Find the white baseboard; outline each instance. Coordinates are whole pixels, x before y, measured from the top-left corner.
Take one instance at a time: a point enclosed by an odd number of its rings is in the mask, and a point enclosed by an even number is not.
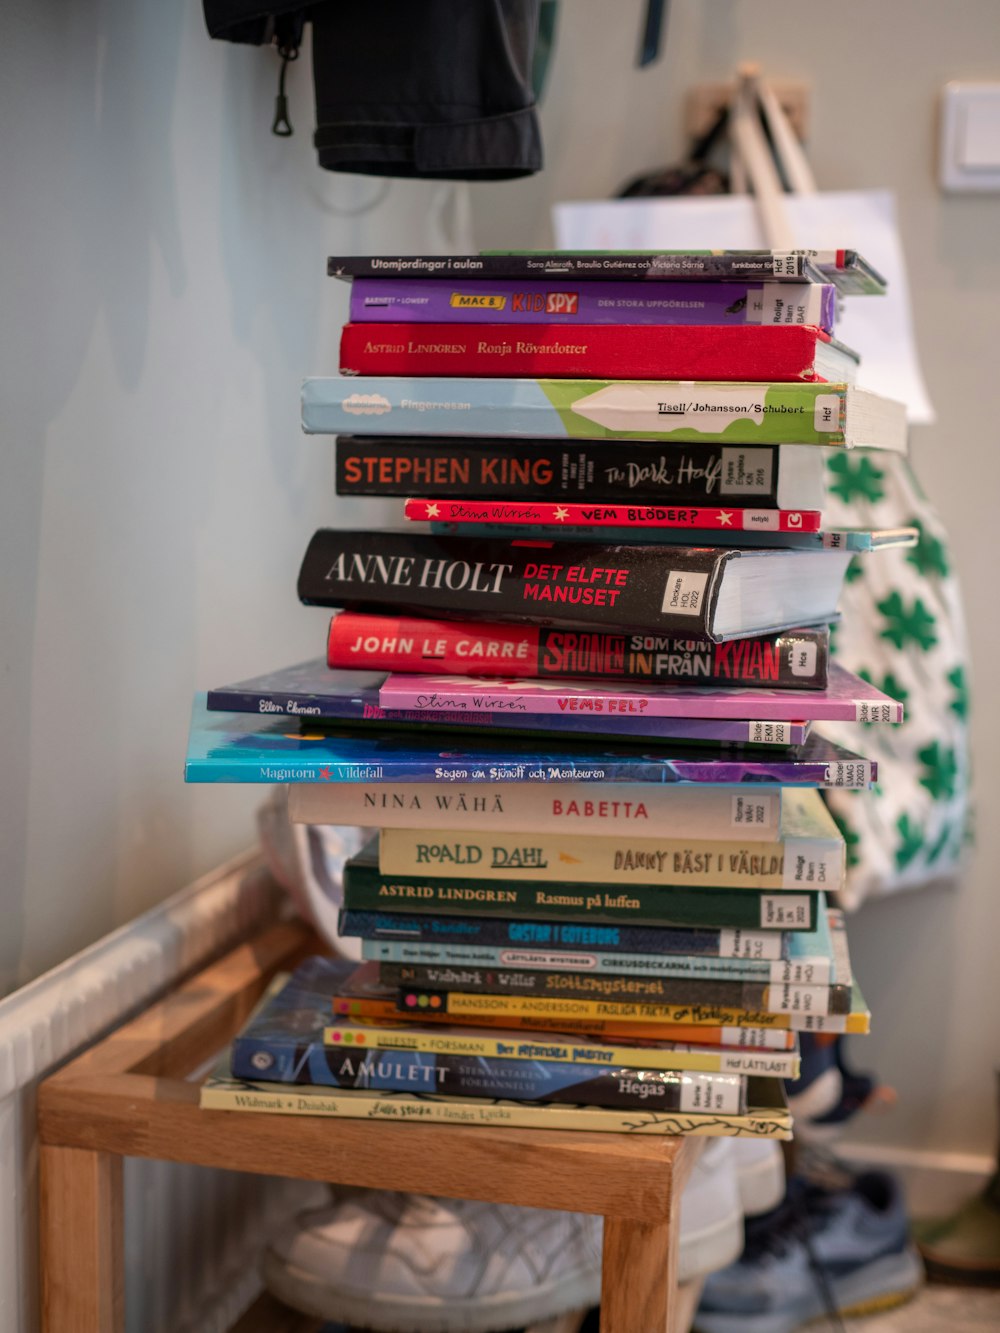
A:
[[[884,1169],[899,1177],[905,1189],[911,1215],[918,1218],[948,1215],[979,1190],[993,1173],[995,1162],[986,1155],[860,1143],[845,1142],[837,1145],[837,1156],[857,1166]]]

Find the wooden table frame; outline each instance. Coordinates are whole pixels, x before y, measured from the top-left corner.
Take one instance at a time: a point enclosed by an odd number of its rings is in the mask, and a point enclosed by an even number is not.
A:
[[[215,962],[47,1079],[38,1090],[43,1333],[123,1333],[124,1289],[122,1159],[138,1157],[382,1189],[604,1214],[601,1314],[602,1333],[673,1333],[690,1314],[675,1281],[680,1194],[702,1142],[691,1138],[337,1120],[201,1110],[193,1074],[225,1046],[245,1020],[273,974],[322,949],[316,937],[299,922],[275,925]]]

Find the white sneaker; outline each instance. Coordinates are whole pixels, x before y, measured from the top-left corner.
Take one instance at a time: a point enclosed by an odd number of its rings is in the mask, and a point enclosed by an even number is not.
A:
[[[601,1219],[590,1215],[388,1192],[339,1192],[334,1206],[302,1214],[296,1228],[270,1246],[263,1259],[263,1282],[281,1301],[311,1315],[382,1333],[483,1333],[520,1327],[600,1302]]]
[[[734,1154],[742,1209],[745,1215],[754,1216],[768,1212],[775,1208],[785,1195],[784,1155],[778,1142],[766,1139],[736,1138],[731,1140]]]
[[[385,1333],[490,1333],[534,1323],[600,1302],[602,1218],[592,1215],[387,1192],[337,1189],[333,1205],[301,1214],[296,1227],[270,1245],[263,1258],[264,1283],[280,1300],[311,1315]],[[693,1169],[681,1200],[680,1282],[725,1267],[739,1257],[743,1244],[742,1212],[730,1138],[711,1140]]]
[[[710,1138],[693,1168],[681,1197],[680,1240],[678,1259],[678,1281],[682,1283],[728,1266],[742,1253],[744,1241],[743,1210],[741,1203],[734,1138]]]

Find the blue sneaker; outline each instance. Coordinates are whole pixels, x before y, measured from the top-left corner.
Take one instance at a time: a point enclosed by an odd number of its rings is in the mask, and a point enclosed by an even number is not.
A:
[[[827,1315],[859,1315],[891,1307],[909,1299],[922,1284],[923,1270],[918,1254],[910,1242],[908,1220],[899,1187],[890,1175],[872,1171],[858,1177],[849,1189],[830,1191],[793,1180],[784,1201],[772,1213],[747,1220],[744,1256],[728,1268],[708,1276],[694,1325],[698,1333],[790,1333],[812,1320]]]

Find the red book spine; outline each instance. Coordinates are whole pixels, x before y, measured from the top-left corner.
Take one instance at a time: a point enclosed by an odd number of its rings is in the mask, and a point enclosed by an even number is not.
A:
[[[390,376],[461,376],[492,377],[764,381],[816,381],[815,348],[827,335],[809,326],[699,326],[539,325],[519,327],[485,324],[363,324],[346,324],[341,337],[340,368],[343,373]]]
[[[519,501],[470,501],[455,499],[410,499],[405,501],[405,517],[410,520],[443,522],[559,526],[651,528],[809,533],[820,531],[821,513],[815,510],[802,511],[691,506],[677,507],[646,504],[591,504]]]
[[[822,689],[827,685],[828,637],[827,627],[812,627],[719,644],[677,636],[487,622],[451,621],[344,611],[331,620],[328,641],[328,663],[331,668],[518,679],[542,678],[585,679],[730,685],[749,684],[787,689]]]
[[[328,665],[333,668],[429,673],[500,675],[528,679],[538,674],[540,638],[537,626],[494,624],[484,625],[343,612],[332,618],[328,638]]]

